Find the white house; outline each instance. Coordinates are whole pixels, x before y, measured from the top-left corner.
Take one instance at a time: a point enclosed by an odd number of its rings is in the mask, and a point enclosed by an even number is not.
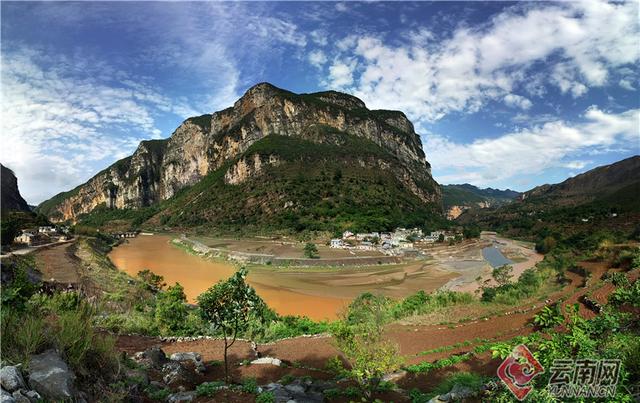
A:
[[[348,230],[343,232],[342,239],[349,239],[354,237],[354,233],[352,233],[352,232]]]
[[[330,243],[330,247],[333,248],[343,248],[344,244],[342,240],[343,239],[331,239]]]
[[[14,241],[17,243],[22,243],[26,245],[31,245],[35,239],[35,235],[30,232],[25,231],[21,234],[16,237],[15,237]]]
[[[41,226],[38,228],[38,232],[44,234],[55,233],[56,231],[56,229],[54,227],[50,226]]]

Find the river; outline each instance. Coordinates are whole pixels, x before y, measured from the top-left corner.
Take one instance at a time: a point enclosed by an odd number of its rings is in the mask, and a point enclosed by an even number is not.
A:
[[[233,264],[224,261],[204,259],[187,253],[181,249],[171,245],[171,236],[154,235],[152,236],[139,236],[115,248],[109,253],[109,257],[116,267],[132,276],[136,276],[139,271],[146,269],[163,276],[168,286],[178,282],[184,287],[188,302],[195,302],[196,297],[218,281],[228,278],[237,270]],[[280,286],[266,285],[262,283],[252,281],[254,276],[251,272],[248,277],[248,281],[271,308],[282,315],[305,315],[315,320],[330,319],[335,319],[339,311],[348,304],[351,298],[336,298],[328,296],[299,293],[292,291]]]

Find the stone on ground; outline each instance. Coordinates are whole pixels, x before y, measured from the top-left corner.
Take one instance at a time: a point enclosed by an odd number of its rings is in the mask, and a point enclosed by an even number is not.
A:
[[[74,374],[56,351],[47,349],[44,353],[32,356],[29,365],[29,384],[34,389],[46,400],[71,400],[75,394],[74,383],[76,378]]]
[[[9,392],[13,392],[21,388],[25,388],[25,383],[20,370],[20,366],[5,366],[0,369],[0,384],[2,388]]]

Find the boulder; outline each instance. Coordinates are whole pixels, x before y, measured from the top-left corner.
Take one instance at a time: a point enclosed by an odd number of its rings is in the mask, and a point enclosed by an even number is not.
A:
[[[196,382],[195,372],[189,370],[182,365],[178,362],[169,362],[163,366],[162,370],[163,374],[163,382],[168,386],[173,388],[177,388],[179,386],[193,386]]]
[[[21,391],[23,390],[17,390],[13,392],[12,396],[14,399],[16,403],[32,403],[30,399]]]
[[[282,363],[280,359],[276,358],[268,357],[262,357],[251,361],[251,364],[266,364],[270,365],[281,366]]]
[[[0,403],[15,403],[15,400],[11,394],[3,389],[1,389],[0,392]]]
[[[48,350],[43,353],[38,355],[32,356],[29,365],[29,384],[34,389],[45,399],[54,400],[60,400],[73,399],[75,392],[74,384],[75,380],[75,375],[55,350]]]
[[[21,388],[26,388],[25,383],[20,370],[20,365],[16,366],[5,366],[0,369],[0,384],[2,388],[9,392],[13,392]]]
[[[180,353],[175,353],[170,356],[170,360],[181,362],[187,361],[192,362],[195,366],[196,372],[200,373],[204,372],[206,368],[202,360],[202,356],[198,353],[194,352],[178,352]]]
[[[160,369],[168,360],[165,353],[161,348],[157,347],[151,347],[143,352],[139,352],[134,355],[134,359],[143,365],[151,368]]]
[[[184,392],[180,392],[169,395],[167,399],[167,402],[173,403],[174,402],[185,402],[194,400],[196,396],[196,392],[194,391],[182,391]]]

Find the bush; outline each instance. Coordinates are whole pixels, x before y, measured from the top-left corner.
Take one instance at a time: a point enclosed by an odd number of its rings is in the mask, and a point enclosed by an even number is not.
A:
[[[367,398],[371,398],[371,394],[376,390],[383,375],[399,368],[401,364],[397,346],[382,338],[383,327],[389,317],[389,302],[387,298],[366,293],[354,300],[347,310],[342,316],[342,320],[338,321],[333,328],[333,334],[337,346],[349,360],[352,368],[349,372],[350,376],[358,383]]]
[[[188,313],[186,302],[186,296],[184,292],[184,288],[177,282],[175,285],[170,287],[165,291],[158,294],[156,303],[155,318],[161,334],[174,335],[182,332],[185,324]]]
[[[258,394],[255,401],[257,403],[275,403],[276,400],[274,395],[273,392],[263,392],[259,394]]]
[[[560,305],[556,304],[550,306],[545,306],[540,313],[534,316],[534,322],[538,327],[543,328],[550,328],[560,324],[564,322],[564,316],[561,311]]]
[[[22,363],[27,365],[30,356],[39,352],[47,343],[47,339],[45,325],[43,318],[29,312],[18,313],[13,309],[8,307],[4,307],[1,312],[1,323],[2,335],[1,339],[2,358],[13,364]]]
[[[217,391],[221,389],[221,387],[225,385],[225,383],[221,381],[215,381],[213,382],[205,382],[201,384],[196,387],[196,394],[199,396],[213,397]]]
[[[247,393],[256,394],[258,390],[258,387],[256,378],[250,377],[243,379],[241,389],[242,391]]]

